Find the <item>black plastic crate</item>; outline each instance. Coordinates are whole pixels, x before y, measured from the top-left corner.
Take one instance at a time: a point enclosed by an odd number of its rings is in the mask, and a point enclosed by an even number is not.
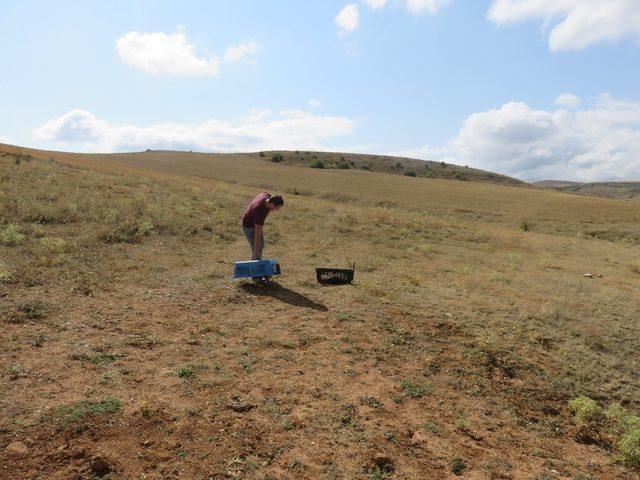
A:
[[[316,275],[318,283],[332,285],[351,284],[354,278],[355,268],[355,263],[352,269],[319,268],[316,268]]]

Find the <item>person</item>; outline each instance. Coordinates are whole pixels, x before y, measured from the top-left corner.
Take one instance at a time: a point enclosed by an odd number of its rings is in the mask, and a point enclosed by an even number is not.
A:
[[[270,212],[279,210],[284,204],[283,198],[279,195],[272,196],[268,193],[264,192],[256,196],[251,202],[244,213],[242,221],[242,227],[249,244],[251,251],[251,260],[261,260],[264,246],[264,234],[263,229],[266,218]]]

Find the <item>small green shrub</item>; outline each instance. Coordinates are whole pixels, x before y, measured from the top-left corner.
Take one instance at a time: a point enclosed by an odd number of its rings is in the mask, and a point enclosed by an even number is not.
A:
[[[526,220],[522,220],[519,224],[518,226],[518,230],[525,232],[529,231],[531,228],[531,227],[530,223]]]
[[[493,282],[505,284],[510,284],[512,281],[512,279],[499,272],[495,272],[491,274],[490,279]]]
[[[417,176],[415,172],[410,170],[403,172],[403,175],[406,176],[411,177],[415,177]]]
[[[640,274],[640,260],[637,260],[636,262],[631,265],[631,270],[633,273]]]
[[[2,262],[0,262],[0,283],[8,283],[12,281],[13,281],[13,271],[7,265]]]
[[[439,430],[439,426],[436,423],[432,422],[425,422],[422,426],[423,429],[428,432],[432,434],[437,434]]]
[[[467,467],[466,462],[462,459],[458,457],[455,457],[451,462],[451,470],[453,474],[459,476],[463,474]]]
[[[389,477],[392,474],[386,468],[378,466],[374,466],[370,472],[370,476],[371,480],[383,480]]]
[[[340,407],[338,414],[338,418],[342,426],[346,426],[355,428],[359,428],[359,424],[357,416],[357,411],[355,406],[351,404],[347,404]]]
[[[108,353],[100,353],[90,357],[89,360],[92,364],[97,365],[104,365],[109,364],[114,362],[117,357],[116,355]]]
[[[295,425],[291,420],[287,419],[283,421],[282,424],[283,429],[287,431],[292,430],[295,428]]]
[[[350,167],[349,163],[348,163],[344,161],[338,163],[338,168],[341,169],[350,169]]]
[[[455,425],[456,429],[461,430],[467,430],[468,428],[468,423],[466,418],[462,416],[458,417],[455,421]]]
[[[0,234],[0,244],[7,246],[15,246],[20,245],[23,241],[25,237],[23,234],[21,234],[17,226],[13,224],[9,224]]]
[[[94,415],[108,413],[114,413],[120,410],[121,406],[121,402],[117,399],[113,397],[107,397],[97,402],[87,401],[81,401],[68,405],[59,406],[55,411],[55,415],[60,418],[66,423],[72,422],[80,420],[87,415]]]
[[[591,421],[597,420],[603,411],[596,401],[584,396],[581,396],[569,401],[569,406],[574,415],[574,420],[576,424],[583,425]]]
[[[147,236],[151,234],[153,232],[154,228],[153,224],[151,222],[147,221],[143,221],[138,227],[138,233],[143,236]]]
[[[177,375],[178,377],[183,378],[190,378],[194,376],[195,376],[196,371],[195,367],[191,365],[187,365],[187,366],[182,367],[178,370]]]
[[[17,307],[18,311],[22,312],[27,318],[32,319],[37,319],[44,318],[48,313],[49,309],[48,305],[44,302],[39,300],[27,300],[18,302]]]
[[[41,245],[48,251],[52,253],[60,253],[64,252],[67,248],[67,244],[65,240],[61,238],[55,237],[44,237],[40,239]]]
[[[284,162],[284,160],[285,160],[283,155],[279,153],[272,155],[271,161],[277,163]]]
[[[131,221],[124,221],[124,222],[107,227],[103,231],[99,233],[98,238],[104,242],[109,244],[122,243],[140,243],[142,236],[140,233],[138,224]]]
[[[321,160],[317,160],[310,165],[312,169],[313,168],[322,169],[326,168],[324,162]]]
[[[521,268],[523,263],[523,259],[522,255],[516,252],[509,252],[507,255],[507,260],[511,267],[517,270]]]
[[[422,243],[417,246],[417,250],[421,253],[425,255],[429,255],[433,253],[434,251],[432,246],[428,244],[424,243]]]
[[[402,387],[406,396],[413,398],[420,398],[431,391],[431,389],[428,385],[416,383],[409,381],[402,381],[401,384]]]
[[[631,431],[624,435],[619,443],[618,447],[622,461],[628,468],[640,468],[640,429],[636,429]]]

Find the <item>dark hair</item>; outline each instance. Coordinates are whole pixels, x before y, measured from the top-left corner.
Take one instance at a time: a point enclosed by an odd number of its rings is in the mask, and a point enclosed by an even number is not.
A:
[[[272,196],[267,199],[268,202],[277,206],[281,206],[284,205],[284,201],[282,197],[283,196],[277,195],[273,196]]]

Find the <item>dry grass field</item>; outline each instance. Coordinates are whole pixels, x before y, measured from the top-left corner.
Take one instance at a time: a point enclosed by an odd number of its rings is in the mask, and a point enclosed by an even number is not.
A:
[[[640,465],[640,336],[640,203],[531,188],[336,169],[316,169],[265,161],[252,154],[216,155],[167,152],[109,155],[85,155],[0,147],[0,253],[0,479],[446,479],[450,478],[551,480],[637,479]],[[262,189],[284,194],[285,207],[267,219],[265,257],[279,259],[284,273],[268,286],[230,279],[234,261],[248,258],[248,249],[238,221],[248,201]],[[322,287],[315,282],[314,267],[347,265],[356,262],[356,279],[352,286]]]

